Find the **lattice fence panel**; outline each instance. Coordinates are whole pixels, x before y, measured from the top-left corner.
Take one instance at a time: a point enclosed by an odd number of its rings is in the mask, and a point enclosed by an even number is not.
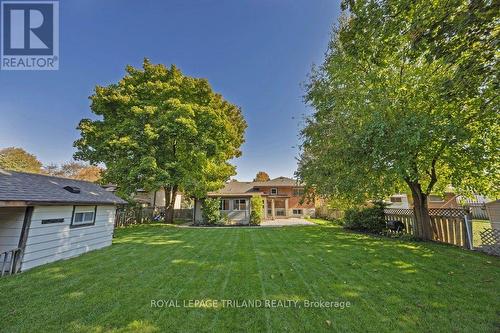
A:
[[[484,231],[480,232],[480,235],[482,244],[479,248],[480,250],[490,254],[500,256],[500,230],[494,229],[485,229]]]
[[[433,208],[429,209],[429,215],[431,216],[452,217],[459,217],[463,218],[467,213],[468,212],[464,209],[460,208]]]

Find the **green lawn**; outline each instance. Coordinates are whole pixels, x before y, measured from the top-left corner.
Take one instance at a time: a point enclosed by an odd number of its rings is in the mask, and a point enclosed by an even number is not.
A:
[[[494,332],[500,329],[500,259],[444,245],[429,243],[406,243],[398,240],[382,239],[346,232],[336,225],[279,228],[184,228],[155,224],[117,230],[114,246],[69,260],[46,265],[15,276],[0,279],[0,332],[165,332],[169,331],[196,332],[204,331],[227,332],[243,331],[262,332],[280,331],[307,332],[333,331],[382,332]],[[306,308],[302,307],[252,308],[221,306],[223,299],[240,300],[295,300],[300,307],[306,300],[347,301],[352,305],[344,308]],[[151,308],[151,300],[183,300],[219,300],[218,306],[165,308]]]
[[[480,247],[482,244],[481,236],[480,233],[485,230],[487,229],[491,229],[492,228],[491,224],[489,220],[472,220],[473,239],[473,243],[475,247]]]

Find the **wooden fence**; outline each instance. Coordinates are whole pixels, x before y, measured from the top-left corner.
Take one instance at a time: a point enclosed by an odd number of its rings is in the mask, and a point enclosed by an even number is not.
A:
[[[165,207],[128,207],[117,210],[115,218],[115,227],[122,227],[132,225],[141,224],[145,224],[153,222],[155,217],[158,218],[163,219]],[[193,214],[193,209],[189,208],[184,209],[174,209],[174,219],[187,221],[192,220]]]
[[[143,224],[152,222],[155,215],[155,209],[151,207],[129,207],[125,208],[116,210],[115,223],[115,227],[121,227],[138,224]]]
[[[489,220],[489,216],[484,203],[476,204],[472,204],[468,203],[464,205],[464,208],[468,210],[470,212],[472,219],[485,220]]]
[[[315,208],[315,217],[324,219],[332,221],[333,220],[338,220],[343,218],[344,216],[344,212],[339,210],[332,209],[326,206],[327,205],[323,205]]]
[[[468,234],[465,219],[467,212],[465,209],[453,208],[438,208],[434,209],[429,209],[429,213],[433,232],[433,240],[458,246],[469,248]],[[405,224],[406,229],[405,232],[412,235],[415,235],[416,227],[414,214],[412,209],[393,209],[387,208],[384,210],[386,220],[398,220]]]

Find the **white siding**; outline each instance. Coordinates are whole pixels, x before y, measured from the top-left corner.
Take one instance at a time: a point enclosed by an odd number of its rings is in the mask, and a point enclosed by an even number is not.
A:
[[[229,210],[225,211],[219,211],[223,214],[227,214],[228,218],[231,223],[242,224],[248,224],[250,219],[249,220],[250,214],[250,198],[224,198],[230,201],[229,204]],[[200,224],[203,220],[202,213],[202,204],[200,200],[198,200],[196,205],[195,216],[195,221]],[[234,200],[241,199],[246,200],[246,210],[234,210]]]
[[[115,206],[98,206],[95,221],[95,225],[89,226],[85,226],[70,228],[71,222],[73,206],[36,206],[34,209],[26,247],[21,268],[24,270],[47,263],[76,256],[89,251],[111,245],[114,225],[115,210]],[[60,223],[46,224],[42,224],[42,220],[47,219],[58,219],[64,217],[64,222]]]
[[[17,248],[19,241],[22,229],[25,211],[26,207],[17,207],[15,208],[0,208],[0,253],[12,249]]]

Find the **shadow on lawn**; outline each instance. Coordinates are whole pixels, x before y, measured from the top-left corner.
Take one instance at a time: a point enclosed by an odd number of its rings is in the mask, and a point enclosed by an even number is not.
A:
[[[336,313],[336,320],[348,316],[363,318],[365,313],[370,313],[373,320],[391,320],[391,309],[395,309],[403,322],[407,322],[411,328],[433,311],[451,306],[466,308],[456,304],[453,297],[446,299],[448,292],[462,286],[474,288],[487,295],[483,280],[498,277],[486,262],[492,258],[466,252],[454,247],[431,243],[399,241],[346,232],[338,227],[310,227],[242,229],[187,229],[157,224],[116,230],[116,237],[113,246],[86,254],[76,259],[49,264],[0,281],[0,294],[5,295],[0,304],[6,301],[16,305],[16,312],[5,318],[8,327],[15,327],[14,322],[29,313],[38,325],[48,313],[56,313],[64,319],[69,331],[87,331],[100,332],[109,330],[154,332],[166,329],[166,316],[174,315],[171,325],[197,325],[193,318],[204,318],[204,323],[210,323],[219,315],[234,311],[236,318],[265,318],[262,313],[218,308],[174,309],[166,315],[165,309],[152,309],[149,302],[153,298],[268,298],[280,300],[339,299],[351,301],[355,306],[347,312]],[[281,317],[299,322],[325,317],[325,310],[310,310],[306,313],[282,309]],[[475,300],[475,296],[461,292],[461,303],[466,304]],[[28,293],[30,299],[21,298]],[[472,270],[477,276],[469,275]]]

